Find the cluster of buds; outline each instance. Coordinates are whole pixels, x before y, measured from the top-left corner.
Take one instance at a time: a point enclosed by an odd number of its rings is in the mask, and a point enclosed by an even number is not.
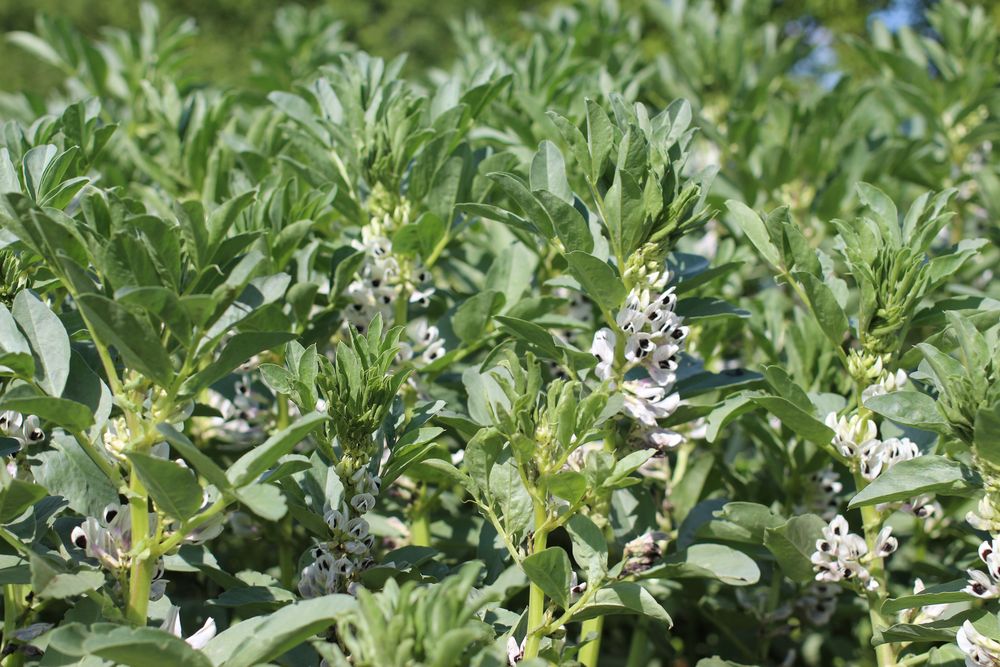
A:
[[[126,504],[113,503],[106,506],[99,517],[87,517],[82,524],[74,528],[71,532],[70,539],[73,545],[82,550],[89,557],[98,561],[102,567],[110,571],[119,582],[131,564],[130,552],[132,547],[130,507]],[[165,592],[166,581],[162,579],[164,569],[162,557],[156,561],[150,593],[150,600],[159,600]],[[149,514],[150,530],[154,530],[156,525],[156,514]]]
[[[879,395],[890,393],[901,389],[909,379],[906,372],[901,369],[893,372],[887,368],[891,358],[888,354],[875,354],[862,350],[855,349],[850,352],[848,359],[848,371],[852,378],[866,387],[862,393],[863,400]]]
[[[670,279],[669,271],[648,271],[644,269],[632,276],[642,280],[631,291],[615,319],[620,334],[607,327],[600,329],[595,335],[590,351],[598,361],[595,372],[599,379],[612,382],[637,367],[643,368],[649,377],[643,379],[623,381],[621,385],[626,413],[640,422],[643,440],[660,450],[674,448],[684,440],[682,435],[658,426],[658,421],[670,416],[680,404],[679,395],[673,391],[680,354],[689,331],[674,310],[677,299],[673,288],[665,288]],[[617,358],[620,346],[623,358]],[[619,335],[625,337],[619,346]]]
[[[856,414],[849,418],[843,417],[838,418],[836,414],[831,412],[824,421],[835,433],[832,443],[843,456],[848,459],[864,478],[870,481],[875,479],[883,470],[887,470],[898,462],[915,458],[921,455],[919,448],[908,437],[879,440],[875,423],[871,420]]]
[[[817,573],[816,580],[822,582],[857,582],[864,590],[874,590],[878,588],[878,583],[871,575],[866,566],[873,558],[883,558],[892,554],[898,548],[898,542],[891,534],[891,528],[885,527],[881,530],[875,540],[874,555],[869,554],[868,546],[862,536],[850,532],[846,519],[839,514],[823,530],[823,537],[816,541],[816,550],[810,558]]]
[[[344,592],[353,593],[357,577],[374,562],[371,555],[375,538],[364,515],[373,509],[381,487],[381,479],[370,472],[366,466],[359,466],[346,477],[341,478],[345,483],[344,499],[335,507],[328,507],[323,516],[330,530],[330,538],[324,543],[314,547],[311,553],[313,561],[302,571],[298,588],[301,595],[308,598],[333,593]],[[346,469],[352,467],[349,460],[344,460],[330,474],[348,473]]]

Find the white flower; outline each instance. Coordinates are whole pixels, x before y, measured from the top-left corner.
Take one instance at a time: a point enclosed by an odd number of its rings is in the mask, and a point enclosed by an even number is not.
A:
[[[967,667],[1000,667],[1000,643],[983,635],[977,631],[970,621],[966,620],[959,629],[956,635],[956,641],[960,650],[965,654],[965,662]]]
[[[840,591],[838,587],[826,583],[814,582],[804,591],[803,596],[799,599],[798,604],[805,612],[807,618],[813,625],[820,626],[826,625],[836,610],[838,596]]]
[[[905,385],[908,379],[907,373],[903,370],[899,370],[895,373],[885,370],[883,370],[878,381],[863,390],[862,395],[863,401],[875,396],[886,394],[899,390]],[[880,358],[877,363],[882,363]]]
[[[809,483],[804,490],[803,502],[797,506],[799,513],[816,513],[828,522],[837,515],[840,502],[839,495],[843,489],[843,485],[839,480],[839,474],[831,468],[827,468],[812,475]]]
[[[203,649],[216,634],[216,625],[214,619],[209,617],[200,629],[185,640],[191,647],[198,650]],[[165,619],[159,628],[180,638],[184,638],[180,621],[180,608],[176,606],[171,605],[168,611]]]
[[[937,604],[927,605],[914,610],[908,610],[908,614],[904,612],[901,616],[904,622],[917,624],[931,622],[939,619],[947,609],[949,605],[946,603],[942,604]],[[915,595],[923,592],[926,588],[922,579],[917,578],[914,583],[913,591]]]
[[[816,541],[816,551],[810,556],[816,572],[816,580],[822,582],[857,581],[866,590],[873,590],[878,587],[878,583],[863,564],[868,553],[868,548],[864,539],[859,535],[850,533],[846,519],[838,514],[823,530],[823,537]],[[877,541],[876,549],[883,549],[888,545],[895,545],[895,540],[884,530]]]
[[[986,494],[979,501],[976,510],[968,512],[966,516],[966,521],[975,528],[993,534],[1000,533],[1000,515],[991,498],[990,494]]]
[[[0,434],[15,439],[22,447],[31,444],[42,442],[45,438],[45,434],[40,427],[39,417],[32,415],[26,416],[14,411],[0,412]]]
[[[963,590],[970,594],[983,599],[990,599],[1000,597],[1000,587],[998,583],[1000,579],[1000,539],[994,539],[990,541],[984,541],[977,550],[981,561],[986,565],[987,573],[976,570],[968,570],[968,584]]]
[[[350,505],[359,513],[363,514],[372,510],[375,505],[375,498],[373,494],[367,493],[360,493],[353,496],[350,501]]]
[[[611,371],[615,358],[615,347],[617,342],[617,338],[614,332],[609,328],[606,327],[599,330],[595,335],[590,351],[597,358],[598,363],[595,369],[596,376],[602,380],[607,380],[611,375]]]
[[[875,553],[881,557],[887,557],[896,551],[898,547],[898,542],[896,538],[891,536],[891,527],[886,526],[881,529],[876,538],[875,545]]]
[[[845,458],[855,458],[864,447],[876,439],[877,435],[877,428],[873,421],[854,414],[850,419],[843,417],[838,419],[836,413],[830,412],[825,421],[826,425],[834,430],[835,434],[832,443]]]
[[[515,665],[523,659],[524,653],[524,640],[519,644],[513,636],[509,636],[507,642],[506,647],[508,667],[515,667]]]
[[[676,410],[680,403],[679,393],[668,393],[669,389],[659,385],[651,380],[626,381],[622,384],[623,398],[623,407],[626,413],[649,427],[656,427],[658,419],[669,417]]]

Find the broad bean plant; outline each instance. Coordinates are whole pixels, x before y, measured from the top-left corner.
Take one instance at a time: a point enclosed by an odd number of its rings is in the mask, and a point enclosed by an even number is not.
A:
[[[474,15],[453,24],[459,55],[449,67],[424,72],[362,52],[346,41],[331,9],[282,8],[245,84],[229,89],[199,78],[193,21],[164,22],[152,3],[140,6],[138,29],[85,36],[58,17],[38,16],[35,30],[6,36],[65,79],[49,96],[0,93],[0,585],[3,589],[2,665],[241,667],[260,664],[374,667],[877,665],[998,666],[1000,653],[1000,238],[1000,34],[984,10],[942,0],[916,26],[887,29],[875,16],[865,37],[838,34],[808,21],[773,23],[770,2],[652,1],[639,7],[589,0],[527,17],[520,39]]]

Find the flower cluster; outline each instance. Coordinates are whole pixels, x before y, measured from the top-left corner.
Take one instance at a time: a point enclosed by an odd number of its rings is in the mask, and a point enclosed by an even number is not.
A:
[[[797,601],[797,605],[804,614],[810,623],[816,626],[823,626],[829,622],[836,610],[838,596],[840,592],[839,588],[829,583],[819,582],[813,582],[804,590],[802,595]]]
[[[849,418],[843,417],[838,418],[836,413],[831,412],[824,421],[835,433],[832,443],[842,455],[853,463],[864,478],[870,481],[875,479],[883,470],[887,470],[898,462],[915,458],[921,455],[919,448],[908,437],[879,440],[875,423],[871,420],[856,414]]]
[[[254,389],[253,376],[248,372],[243,372],[233,384],[232,399],[220,392],[210,391],[207,404],[221,413],[219,417],[208,418],[208,428],[205,436],[219,439],[225,442],[246,445],[262,441],[266,435],[266,430],[272,419],[269,399]]]
[[[339,592],[353,592],[356,577],[374,563],[371,554],[375,539],[370,532],[369,522],[362,516],[374,508],[381,485],[381,479],[369,471],[367,467],[360,467],[346,480],[344,498],[336,507],[328,507],[323,515],[331,534],[328,541],[313,548],[311,554],[313,561],[302,571],[298,587],[301,594],[308,598]]]
[[[840,504],[840,494],[843,490],[843,484],[839,481],[840,475],[829,467],[811,475],[804,490],[802,503],[797,507],[798,513],[815,513],[826,521],[830,521],[837,515]]]
[[[73,545],[82,550],[88,557],[96,559],[102,566],[113,574],[119,582],[130,565],[132,544],[130,507],[126,504],[111,503],[104,508],[99,518],[87,517],[82,524],[74,528],[71,532],[70,539]],[[161,557],[156,563],[150,593],[150,600],[158,600],[163,596],[167,582],[161,578],[164,572],[163,560]],[[155,530],[156,522],[156,514],[149,513],[150,530]]]
[[[865,590],[874,590],[878,588],[878,583],[871,575],[866,565],[873,558],[890,556],[898,547],[897,540],[891,536],[891,527],[884,527],[876,537],[873,556],[869,554],[868,546],[862,536],[850,532],[846,519],[838,514],[823,530],[823,536],[816,543],[816,550],[810,558],[817,573],[816,580],[822,582],[858,582]]]
[[[391,235],[410,222],[410,205],[405,200],[391,210],[378,213],[361,230],[361,238],[352,242],[353,247],[365,254],[365,259],[354,280],[347,286],[346,295],[350,302],[345,311],[346,322],[362,333],[376,314],[381,314],[383,321],[390,327],[396,320],[397,300],[404,298],[410,303],[426,307],[435,291],[430,272],[415,258],[394,254]],[[404,361],[420,360],[425,365],[445,355],[444,344],[437,327],[429,325],[426,318],[420,318],[406,331],[411,341],[400,346],[400,359]]]
[[[613,383],[633,369],[641,367],[649,377],[621,382],[625,412],[640,422],[642,435],[646,442],[661,450],[677,447],[684,440],[681,435],[658,426],[658,421],[670,416],[680,404],[680,396],[673,391],[680,354],[689,331],[674,310],[677,298],[673,287],[666,288],[671,275],[665,270],[644,273],[641,285],[632,290],[615,318],[620,335],[608,327],[601,328],[595,335],[590,349],[598,362],[595,371],[598,378]]]

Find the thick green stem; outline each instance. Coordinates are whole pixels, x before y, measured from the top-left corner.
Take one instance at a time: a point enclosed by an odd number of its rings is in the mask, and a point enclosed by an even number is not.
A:
[[[649,637],[647,627],[644,622],[640,621],[635,624],[630,644],[626,667],[646,667],[648,664],[648,655]]]
[[[134,625],[145,626],[147,622],[149,598],[156,556],[149,547],[149,520],[147,492],[136,474],[133,470],[130,481],[130,509],[132,558],[129,582],[129,594],[126,615],[127,620]]]
[[[3,660],[4,667],[13,666],[18,667],[23,664],[25,655],[21,652],[15,650],[15,645],[11,642],[18,624],[18,618],[21,613],[22,607],[21,603],[22,599],[21,590],[22,586],[17,584],[7,584],[3,586],[4,604],[3,631],[4,651],[14,650]]]
[[[526,644],[524,655],[525,659],[537,657],[539,652],[542,637],[545,624],[544,620],[545,606],[545,595],[541,588],[532,582],[529,589],[529,601]],[[536,529],[534,537],[532,553],[539,553],[546,548],[547,538],[547,533],[543,526],[546,522],[546,511],[543,504],[536,501],[534,509],[534,517]]]
[[[884,567],[884,559],[876,554],[876,546],[877,536],[881,528],[881,517],[879,511],[873,506],[865,506],[861,508],[865,539],[872,558],[868,568],[872,578],[878,583],[877,589],[866,593],[868,603],[869,613],[873,633],[885,629],[891,625],[891,621],[883,616],[881,609],[887,590],[887,580]],[[874,648],[879,667],[896,666],[896,653],[892,644],[882,644]],[[859,491],[867,485],[866,481],[859,474],[855,474],[856,485]]]
[[[410,534],[410,541],[413,546],[431,546],[431,537],[429,517],[426,512],[422,511],[413,516]]]
[[[584,622],[581,629],[581,639],[584,640],[591,635],[596,635],[596,637],[583,646],[578,656],[580,662],[586,667],[597,667],[599,658],[602,633],[603,629],[604,617],[600,616],[595,618],[589,619]]]
[[[293,527],[291,514],[289,514],[281,521],[279,530],[281,537],[279,548],[279,569],[281,582],[285,587],[290,589],[293,587],[295,578],[295,564],[293,554]]]

